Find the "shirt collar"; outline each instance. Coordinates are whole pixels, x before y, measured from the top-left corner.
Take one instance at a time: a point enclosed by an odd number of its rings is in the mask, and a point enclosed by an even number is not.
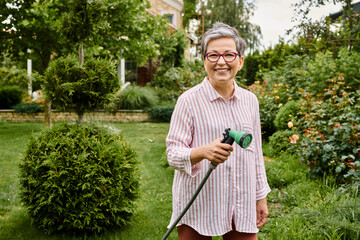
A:
[[[209,81],[207,77],[205,77],[203,81],[204,86],[207,93],[210,101],[213,101],[219,98],[223,98],[214,88]],[[241,90],[239,86],[237,85],[235,81],[234,82],[234,88],[235,86],[234,94],[228,99],[237,98],[239,101],[240,99],[240,94]]]

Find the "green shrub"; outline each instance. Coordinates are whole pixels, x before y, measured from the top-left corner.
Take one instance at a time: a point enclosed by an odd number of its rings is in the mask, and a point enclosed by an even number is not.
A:
[[[318,53],[314,56],[304,55],[300,56],[296,55],[291,55],[286,57],[286,61],[280,66],[271,71],[265,73],[264,78],[267,82],[267,88],[269,92],[277,91],[280,99],[281,103],[285,104],[288,100],[286,100],[290,97],[295,100],[300,98],[299,90],[303,89],[310,93],[316,94],[322,92],[322,90],[328,87],[328,80],[337,77],[337,73],[344,73],[342,82],[347,86],[353,87],[351,91],[355,91],[358,87],[360,83],[360,53],[355,51],[351,51],[346,48],[341,48],[335,58],[334,55],[331,51],[321,52]],[[287,88],[281,90],[277,87],[280,85]]]
[[[147,111],[152,119],[153,119],[164,122],[170,122],[173,111],[174,111],[174,107],[172,106],[156,106],[158,107],[153,107],[148,109]]]
[[[114,103],[115,107],[116,110],[123,109],[128,109],[132,110],[137,109],[143,109],[151,107],[156,105],[158,101],[156,94],[150,88],[137,86],[129,86],[120,92],[120,93],[112,102]]]
[[[34,102],[29,102],[31,103],[20,103],[14,106],[15,111],[19,113],[35,113],[42,112],[44,111],[44,107],[39,104]]]
[[[78,63],[78,59],[74,56],[69,56],[65,57],[61,57],[51,62],[44,75],[44,92],[50,99],[54,107],[61,110],[70,111],[75,111],[78,115],[81,122],[84,112],[102,108],[109,102],[112,95],[118,90],[119,86],[115,63],[104,59],[87,58],[82,66]]]
[[[16,86],[25,91],[28,89],[29,78],[27,74],[26,69],[21,69],[17,67],[15,62],[12,61],[10,55],[5,52],[3,52],[0,57],[0,87],[9,86]]]
[[[283,188],[295,182],[299,182],[303,181],[306,177],[306,169],[300,168],[298,160],[296,156],[288,153],[282,153],[281,155],[277,154],[277,158],[270,162],[265,163],[267,178],[269,184],[272,189],[277,188]]]
[[[0,109],[9,109],[11,108],[22,101],[23,94],[24,92],[19,87],[15,86],[6,86],[0,88]]]
[[[288,122],[290,122],[297,113],[298,109],[296,101],[293,100],[288,102],[285,105],[280,108],[274,120],[274,124],[277,130],[285,130],[289,129]]]
[[[118,135],[106,128],[87,123],[83,125],[62,123],[46,130],[38,136],[32,137],[29,143],[23,160],[20,166],[21,198],[35,224],[39,227],[45,229],[47,233],[56,232],[88,233],[99,232],[122,226],[128,222],[135,210],[134,201],[138,194],[138,180],[136,166],[135,151]]]
[[[275,94],[275,96],[267,91],[267,90],[265,82],[261,83],[257,80],[255,83],[248,87],[247,88],[248,90],[252,92],[257,96],[259,103],[259,107],[260,117],[262,132],[263,139],[267,140],[276,130],[274,123],[274,120],[279,109],[280,102],[279,101],[276,96]]]
[[[278,111],[279,107],[280,106],[276,103],[276,99],[274,99],[274,97],[264,95],[260,100],[259,98],[259,106],[260,118],[262,130],[262,135],[264,139],[268,139],[276,130],[276,128],[274,124],[274,120]]]
[[[269,139],[270,140],[269,142],[272,147],[273,156],[274,155],[276,155],[282,152],[286,152],[290,153],[294,152],[290,149],[293,145],[297,143],[298,138],[296,136],[298,136],[294,131],[290,130],[282,130],[274,133]],[[295,134],[295,139],[293,139],[293,143],[291,142]]]
[[[198,84],[203,81],[204,77],[207,75],[203,65],[203,61],[194,60],[196,61],[185,61],[184,67],[174,67],[162,66],[158,68],[153,81],[151,85],[162,91],[158,91],[159,95],[161,101],[176,101],[179,96],[185,91],[190,88]]]

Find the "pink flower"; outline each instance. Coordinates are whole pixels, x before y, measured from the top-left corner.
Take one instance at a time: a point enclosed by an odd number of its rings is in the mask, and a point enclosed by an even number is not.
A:
[[[296,134],[295,133],[292,137],[295,141],[298,140],[299,140],[299,136]]]
[[[340,129],[341,125],[340,123],[336,123],[335,126],[335,127],[339,127]]]
[[[299,141],[299,136],[296,134],[295,134],[290,137],[289,138],[291,144],[295,144],[297,141],[298,139]]]

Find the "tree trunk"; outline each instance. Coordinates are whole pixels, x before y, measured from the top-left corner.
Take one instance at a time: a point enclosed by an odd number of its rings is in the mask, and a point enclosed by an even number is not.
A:
[[[83,43],[80,43],[79,48],[79,64],[82,65],[84,61],[84,52]]]
[[[152,60],[150,57],[148,61],[149,67],[149,80],[151,84],[153,80],[153,67]]]
[[[78,119],[80,124],[81,124],[82,126],[83,122],[84,113],[78,113]]]
[[[45,97],[44,106],[44,122],[46,127],[51,127],[51,102],[47,96]]]

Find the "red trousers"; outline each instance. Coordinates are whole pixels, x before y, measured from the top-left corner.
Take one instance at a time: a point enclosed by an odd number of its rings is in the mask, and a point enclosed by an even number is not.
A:
[[[178,232],[179,240],[211,240],[212,238],[211,236],[207,236],[201,235],[196,231],[192,228],[186,225],[182,225],[177,228]],[[226,240],[257,240],[257,234],[255,233],[243,233],[233,230],[223,235],[223,239]],[[234,222],[232,225],[233,229],[235,229]]]

